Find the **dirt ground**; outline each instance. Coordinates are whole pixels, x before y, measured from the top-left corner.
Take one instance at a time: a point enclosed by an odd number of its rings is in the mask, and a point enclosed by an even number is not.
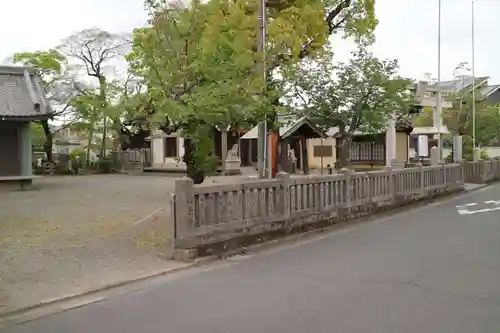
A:
[[[139,176],[117,175],[46,177],[36,181],[34,191],[0,192],[0,314],[46,301],[132,279],[182,265],[168,259],[171,251],[172,220],[170,216],[170,201],[173,189],[174,178],[160,175]]]

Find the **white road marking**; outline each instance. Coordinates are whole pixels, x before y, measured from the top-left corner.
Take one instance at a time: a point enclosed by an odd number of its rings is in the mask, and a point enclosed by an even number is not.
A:
[[[477,205],[477,203],[469,203],[467,204],[456,206],[456,208],[460,208],[469,207]]]
[[[496,207],[492,208],[489,208],[481,209],[473,211],[464,210],[460,210],[457,212],[461,215],[467,215],[479,213],[486,212],[488,212],[500,210],[500,207]]]
[[[500,205],[500,201],[498,200],[489,200],[491,201],[486,201],[483,203],[487,204],[491,204]]]

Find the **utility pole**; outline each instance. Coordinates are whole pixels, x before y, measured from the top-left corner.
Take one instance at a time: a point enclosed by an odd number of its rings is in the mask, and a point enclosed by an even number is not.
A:
[[[259,10],[258,14],[259,22],[258,45],[257,51],[261,55],[260,68],[259,67],[263,81],[262,98],[265,98],[267,81],[266,50],[266,0],[259,0]],[[267,178],[269,173],[268,162],[268,146],[267,113],[266,111],[264,120],[258,124],[258,170],[260,178]]]
[[[476,89],[475,68],[475,25],[474,0],[471,0],[471,38],[472,46],[471,44],[472,50],[472,123],[473,131],[472,135],[473,157],[473,161],[476,161],[477,157],[476,150],[476,102],[475,93]]]
[[[433,117],[433,124],[437,131],[436,137],[440,154],[440,159],[443,159],[443,150],[441,136],[442,121],[441,117],[442,111],[442,103],[441,80],[441,31],[442,1],[438,0],[438,51],[437,58],[438,56],[437,89],[437,97],[436,106],[434,110]]]

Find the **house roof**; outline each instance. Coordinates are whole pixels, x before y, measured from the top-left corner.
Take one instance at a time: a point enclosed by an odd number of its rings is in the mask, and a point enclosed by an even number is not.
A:
[[[500,89],[500,85],[489,85],[480,89],[480,93],[482,97],[486,98],[495,92]]]
[[[317,135],[317,137],[321,137],[324,135],[319,128],[315,125],[306,117],[298,117],[290,115],[281,115],[277,118],[280,125],[279,132],[280,138],[285,139],[292,135],[300,128],[304,125],[308,125]],[[246,133],[241,139],[258,139],[258,126],[256,126]]]
[[[411,121],[407,119],[400,119],[398,120],[397,120],[395,125],[396,129],[396,132],[402,133],[403,132],[409,133],[413,130],[413,126],[411,125]],[[358,130],[354,131],[353,135],[356,136],[361,136],[369,134],[382,134],[387,132],[386,128],[375,132],[364,132],[360,130]],[[326,136],[329,137],[338,137],[339,134],[340,136],[339,128],[337,127],[332,127],[327,131]]]
[[[438,128],[436,127],[431,126],[421,127],[415,127],[411,133],[411,135],[422,135],[439,134],[437,133],[444,134],[450,134],[450,133],[447,127],[443,125],[443,126]]]
[[[442,92],[457,93],[467,88],[473,84],[473,77],[464,77],[466,78],[447,81],[443,81],[439,83],[432,84],[427,87],[427,91],[437,91],[438,86]],[[489,77],[476,77],[476,85],[482,85],[488,81]]]
[[[41,87],[41,83],[40,78],[36,76],[33,70],[25,67],[5,66],[0,66],[0,118],[6,119],[34,119],[49,117],[53,112],[49,104],[45,98],[44,93]]]

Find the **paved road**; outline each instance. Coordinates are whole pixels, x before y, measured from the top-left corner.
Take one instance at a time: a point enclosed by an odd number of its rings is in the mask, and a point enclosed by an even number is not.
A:
[[[113,297],[103,301],[13,327],[4,328],[1,332],[116,333],[158,333],[162,332],[189,333],[244,333],[267,332],[278,333],[327,332],[358,333],[362,332],[401,333],[421,332],[448,333],[500,332],[500,211],[485,211],[496,207],[496,203],[483,203],[487,201],[500,199],[500,185],[443,203],[407,212],[389,220],[364,224],[327,237],[283,250],[257,254],[245,260],[217,265],[208,269],[194,271],[135,292]],[[478,203],[462,209],[482,211],[474,214],[465,212],[460,216],[456,205]]]

